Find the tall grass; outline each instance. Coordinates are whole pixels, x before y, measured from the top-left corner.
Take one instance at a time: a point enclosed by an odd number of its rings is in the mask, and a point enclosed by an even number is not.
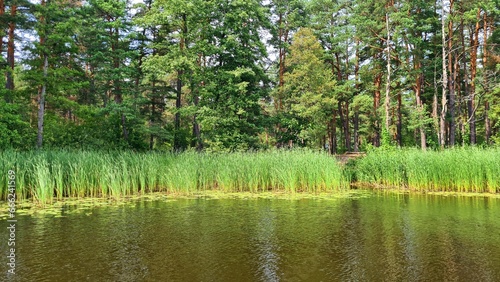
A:
[[[363,158],[356,161],[356,176],[358,181],[362,183],[411,189],[421,191],[483,192],[500,193],[500,149],[457,148],[441,151],[431,151],[423,152],[417,149],[383,150],[377,150],[368,154]]]
[[[218,190],[228,192],[248,191],[252,192],[273,191],[300,192],[317,192],[344,189],[349,186],[349,180],[336,160],[332,157],[325,154],[308,151],[278,151],[247,153],[215,154],[188,152],[180,154],[165,153],[102,152],[88,151],[57,151],[26,152],[0,151],[0,172],[5,175],[4,180],[0,182],[0,199],[5,200],[8,194],[6,176],[9,169],[16,170],[17,197],[21,199],[30,198],[39,203],[50,203],[54,198],[73,197],[120,197],[134,194],[155,192],[190,193],[207,190]]]

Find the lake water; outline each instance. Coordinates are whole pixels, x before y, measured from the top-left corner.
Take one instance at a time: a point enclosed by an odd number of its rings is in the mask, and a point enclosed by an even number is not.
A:
[[[182,199],[171,201],[139,201],[119,207],[99,207],[76,213],[62,212],[63,217],[19,215],[16,232],[17,250],[16,275],[9,278],[3,273],[0,280],[8,281],[249,281],[500,281],[500,199],[476,197],[464,197],[368,193],[365,197],[334,199]],[[3,268],[6,273],[8,229],[2,228],[0,234]]]

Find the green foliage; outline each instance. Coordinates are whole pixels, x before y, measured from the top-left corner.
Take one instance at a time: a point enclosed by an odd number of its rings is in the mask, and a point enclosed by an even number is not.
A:
[[[269,25],[265,10],[258,1],[234,1],[230,2],[219,2],[213,12],[221,20],[220,24],[209,27],[205,36],[212,39],[206,49],[208,58],[218,60],[216,65],[203,67],[200,78],[205,86],[199,91],[200,97],[198,119],[200,123],[205,145],[212,151],[228,151],[254,149],[260,148],[258,134],[262,132],[265,122],[260,103],[267,95],[267,89],[263,88],[267,80],[262,61],[266,54],[265,47],[259,35],[259,29]]]
[[[9,48],[9,23],[15,23],[14,36],[15,65],[12,70],[4,53],[0,54],[0,68],[6,76],[14,76],[16,90],[2,90],[1,95],[8,104],[0,104],[0,148],[28,149],[34,146],[38,106],[42,85],[46,86],[44,146],[51,148],[96,148],[176,150],[192,147],[209,151],[240,151],[292,145],[318,148],[328,143],[341,151],[350,150],[354,142],[361,151],[373,145],[390,147],[399,139],[404,147],[420,144],[420,131],[426,134],[427,147],[436,147],[439,111],[444,107],[438,99],[441,93],[441,3],[430,0],[381,2],[372,0],[358,1],[295,0],[247,1],[158,0],[130,1],[123,0],[55,1],[38,2],[5,0],[5,14],[0,23],[4,50]],[[499,93],[497,84],[500,32],[494,29],[500,14],[494,0],[456,2],[447,20],[454,33],[446,35],[453,46],[449,57],[460,68],[449,87],[456,86],[455,105],[448,98],[448,123],[455,123],[456,143],[466,144],[472,134],[468,120],[473,55],[478,55],[475,77],[475,107],[477,139],[480,144],[500,143]],[[391,66],[389,130],[384,131],[381,97],[387,75],[386,64]],[[476,54],[470,53],[477,23],[480,45]],[[47,76],[43,71],[44,53],[48,59]],[[9,13],[14,3],[19,7],[14,18]],[[24,30],[33,32],[24,37]]]
[[[285,75],[286,82],[284,91],[285,95],[283,102],[284,106],[296,120],[300,118],[306,122],[305,126],[300,130],[299,136],[309,142],[315,142],[323,137],[326,131],[326,124],[331,118],[331,113],[336,101],[334,94],[335,81],[333,80],[332,75],[322,60],[323,54],[323,49],[311,29],[301,28],[294,36],[294,40],[291,46],[291,55],[289,56],[290,70]]]
[[[4,150],[8,148],[13,149],[26,149],[31,147],[34,139],[34,131],[30,128],[29,123],[24,120],[20,106],[15,104],[6,103],[2,100],[0,100],[0,149]]]
[[[257,133],[261,131],[262,120],[259,102],[259,92],[255,93],[255,89],[258,79],[255,73],[250,69],[237,69],[233,71],[226,71],[224,75],[212,78],[217,82],[207,85],[200,102],[199,120],[209,149],[213,151],[226,150],[232,151],[239,150],[258,149],[258,138]]]
[[[489,118],[490,118],[493,125],[494,130],[498,132],[500,132],[500,86],[496,86],[491,93],[487,94],[491,97],[488,97],[491,102],[491,108],[489,114],[488,112]],[[500,145],[500,133],[497,133],[496,135],[492,136],[492,138],[494,142],[494,144]]]

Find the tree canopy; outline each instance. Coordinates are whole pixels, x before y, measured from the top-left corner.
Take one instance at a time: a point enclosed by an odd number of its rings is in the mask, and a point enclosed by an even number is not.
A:
[[[140,1],[114,0],[66,0],[14,1],[0,0],[0,65],[5,80],[0,86],[0,149],[12,148],[23,150],[54,147],[95,149],[180,150],[234,151],[263,149],[275,147],[311,147],[335,153],[381,146],[416,146],[424,149],[471,145],[495,145],[500,143],[500,54],[499,5],[493,0],[345,1],[304,0],[284,1],[234,0],[212,1],[144,0]]]

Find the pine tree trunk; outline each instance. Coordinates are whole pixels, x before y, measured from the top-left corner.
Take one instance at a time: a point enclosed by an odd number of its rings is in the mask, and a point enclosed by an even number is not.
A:
[[[490,145],[490,139],[492,135],[491,122],[489,117],[490,105],[488,101],[485,101],[485,105],[484,103],[485,109],[485,114],[484,112],[485,118],[485,140],[486,144]]]
[[[359,108],[355,106],[354,113],[354,126],[353,130],[354,140],[354,152],[359,152]],[[360,40],[356,39],[355,64],[354,69],[356,94],[360,93],[359,92],[359,41]]]
[[[458,77],[459,69],[459,63],[457,55],[453,56],[454,57],[454,62],[452,62],[452,56],[449,54],[449,62],[448,67],[449,65],[450,80],[448,81],[449,89],[449,108],[448,110],[450,118],[449,125],[449,145],[453,147],[456,142],[456,117],[455,119],[456,113],[456,96],[457,86],[456,82]],[[450,52],[451,55],[451,51]]]
[[[346,118],[345,119],[344,128],[345,142],[345,146],[347,151],[351,151],[352,147],[351,139],[350,122],[350,98],[347,98],[344,104],[345,114]],[[345,81],[349,81],[350,60],[349,56],[346,56],[345,61],[345,66],[344,77]],[[347,54],[349,51],[347,47],[346,52]]]
[[[380,146],[380,125],[378,115],[378,109],[380,106],[380,102],[381,94],[380,90],[382,78],[382,74],[378,74],[375,76],[374,87],[375,85],[374,100],[374,110],[373,108],[375,118],[374,125],[375,133],[373,139],[373,144],[376,148]]]
[[[454,115],[459,117],[458,126],[460,130],[461,143],[462,147],[466,145],[466,125],[468,118],[468,114],[469,110],[468,108],[469,104],[468,100],[470,91],[469,72],[466,60],[467,58],[466,56],[462,56],[461,73],[461,80],[465,82],[457,84],[458,101],[460,102],[458,108],[457,107],[458,113]],[[467,47],[465,43],[465,35],[463,21],[462,19],[461,30],[461,39],[462,53],[465,54],[467,53]],[[465,109],[463,108],[465,104]]]
[[[418,73],[414,89],[415,93],[416,103],[418,113],[419,112],[418,116],[421,121],[424,117],[424,112],[423,103],[421,98],[422,90],[422,86],[423,80],[424,78],[422,73]],[[427,149],[426,142],[425,124],[424,126],[423,124],[419,126],[420,138],[421,149],[424,151]],[[422,65],[419,59],[415,64],[414,67],[417,71],[421,69]]]
[[[332,155],[337,153],[337,149],[336,132],[336,113],[334,109],[332,112],[332,117],[329,128],[329,151]]]
[[[416,74],[415,81],[413,88],[415,94],[416,106],[418,114],[418,118],[420,122],[425,118],[425,114],[424,107],[422,99],[422,94],[424,82],[424,75],[422,69],[422,62],[423,58],[422,51],[418,48],[413,49],[413,70]],[[425,124],[420,124],[418,129],[420,137],[420,145],[422,150],[425,151],[427,148],[427,144],[426,128]],[[414,35],[414,37],[424,40],[422,31],[417,30]],[[410,45],[407,40],[406,45],[407,53],[410,53]],[[416,13],[421,16],[421,8],[417,8]],[[407,64],[410,64],[410,55],[407,55]],[[415,133],[415,141],[417,141],[417,133]]]
[[[436,135],[434,135],[438,137],[438,143],[440,140],[440,131],[438,109],[438,103],[439,105],[438,98],[438,87],[439,89],[437,78],[437,69],[435,69],[434,74],[434,91],[432,107],[432,114],[431,114],[433,121],[433,126],[435,130]]]
[[[398,91],[397,99],[398,103],[397,110],[397,143],[399,147],[402,147],[403,143],[402,138],[402,96],[401,91]]]
[[[182,85],[183,87],[182,77],[184,74],[184,70],[177,70],[176,94],[176,111],[174,123],[174,150],[177,151],[181,150],[182,148],[180,137],[180,125],[181,121],[180,118],[180,114],[182,95]],[[182,13],[182,27],[181,31],[182,35],[180,40],[179,47],[182,55],[186,47],[186,38],[188,30],[187,29],[187,15]]]
[[[347,151],[350,151],[351,149],[351,137],[349,127],[349,103],[347,100],[344,104],[345,118],[344,117],[343,127],[344,131],[345,147]]]
[[[156,101],[155,84],[156,84],[154,79],[153,79],[151,87],[152,87],[151,107],[151,108],[149,124],[150,128],[154,125],[155,121],[156,109]],[[154,146],[155,134],[151,132],[150,135],[149,146],[150,150],[154,150]]]
[[[44,57],[43,72],[43,80],[39,95],[39,99],[38,120],[37,141],[37,148],[41,148],[43,144],[43,135],[44,123],[45,105],[46,87],[46,83],[48,68],[48,57],[44,52],[43,59]]]
[[[488,63],[488,59],[489,53],[487,44],[489,37],[489,30],[490,26],[486,11],[483,16],[484,27],[483,30],[484,34],[483,43],[483,67],[486,67]],[[489,116],[490,105],[488,100],[484,102],[485,111],[484,115],[485,123],[485,138],[486,144],[490,145],[491,132],[492,134],[491,127],[491,122]],[[483,75],[483,83],[485,88],[485,92],[489,92],[489,83],[488,76],[485,72]]]
[[[451,19],[448,23],[448,57],[448,73],[447,82],[449,94],[448,108],[447,109],[449,115],[450,115],[448,130],[446,135],[444,135],[448,137],[448,143],[451,147],[455,145],[455,130],[456,126],[455,115],[455,103],[457,74],[458,60],[458,56],[454,54],[453,47],[453,32],[454,34],[453,23]],[[450,16],[454,4],[454,0],[450,0]]]
[[[177,72],[176,93],[176,111],[174,123],[174,150],[178,152],[181,148],[180,141],[180,113],[179,111],[181,107],[182,87],[182,82],[181,78],[183,74],[183,73],[182,69]]]
[[[120,67],[120,60],[117,53],[117,49],[119,46],[119,31],[118,27],[114,28],[110,28],[109,33],[113,41],[111,45],[112,52],[113,56],[113,68],[117,71]],[[117,104],[122,105],[123,99],[120,79],[116,78],[113,79],[114,95],[114,102]],[[122,135],[124,140],[128,142],[128,131],[126,123],[126,116],[122,111],[121,115]],[[111,21],[112,19],[109,15],[107,20]]]
[[[475,102],[476,95],[475,91],[476,89],[475,84],[475,80],[477,72],[477,56],[479,41],[479,34],[481,15],[481,11],[478,7],[477,16],[477,20],[475,25],[474,32],[473,36],[471,36],[470,71],[471,78],[470,83],[470,97],[468,100],[468,113],[469,117],[468,119],[469,123],[470,135],[470,144],[473,145],[477,143],[476,133]]]
[[[344,129],[345,119],[341,101],[340,100],[337,104],[337,108],[340,120],[340,136],[339,138],[341,142],[340,143],[342,146],[343,142],[345,146],[345,133]],[[342,141],[343,139],[344,141],[344,142]]]
[[[385,100],[384,104],[385,110],[385,129],[389,134],[390,130],[390,119],[389,115],[390,107],[390,99],[391,77],[391,72],[390,43],[391,37],[390,39],[389,21],[389,17],[387,13],[386,16],[386,20],[387,40],[386,53],[387,59],[386,65],[387,71],[386,85],[385,94]]]
[[[4,0],[0,0],[0,18],[4,18],[5,14],[5,7]],[[3,52],[3,42],[4,32],[2,29],[0,32],[0,54],[4,53]]]
[[[354,115],[354,119],[353,123],[354,129],[354,152],[359,152],[359,109],[356,109]]]
[[[446,15],[445,8],[445,1],[443,0],[442,5],[442,13],[441,17],[442,31],[442,88],[441,105],[441,109],[439,122],[440,126],[439,137],[439,144],[441,148],[444,148],[446,141],[446,119],[445,121],[447,110],[447,103],[446,94],[448,86],[448,79],[446,57],[446,43],[445,20]],[[449,1],[452,3],[453,0]],[[451,11],[451,5],[450,8]]]
[[[6,73],[6,89],[10,90],[14,90],[14,82],[13,73],[15,62],[14,56],[15,48],[15,23],[13,19],[8,25],[9,26],[8,39],[7,61],[9,69]],[[14,4],[11,5],[10,14],[11,18],[14,19],[17,13],[17,6]]]
[[[193,135],[195,138],[196,145],[196,149],[197,151],[201,151],[203,149],[203,145],[201,137],[201,133],[199,125],[197,121],[197,115],[195,114],[193,118]],[[199,102],[199,97],[195,97],[195,106],[197,106]]]
[[[287,56],[285,45],[288,39],[288,27],[281,28],[283,21],[283,15],[284,14],[280,13],[278,22],[279,26],[278,46],[279,52],[279,71],[278,94],[278,101],[276,101],[275,106],[277,110],[282,110],[283,108],[282,102],[284,89],[283,88],[285,83],[284,80],[284,76],[286,69],[286,54]]]
[[[197,121],[197,114],[195,113],[193,117],[193,127],[192,132],[193,136],[195,139],[192,144],[192,147],[196,147],[196,151],[201,151],[203,148],[203,144],[201,136],[201,132],[200,127]],[[197,109],[199,102],[199,93],[197,89],[195,92],[194,90],[194,95],[193,99],[194,105]],[[199,65],[202,69],[206,67],[206,62],[202,54],[199,54]],[[200,88],[204,86],[204,83],[203,80],[200,84]]]
[[[4,0],[0,0],[0,18],[4,18],[5,13],[5,9]],[[3,44],[4,30],[0,31],[0,54],[4,53],[3,52]],[[6,92],[4,96],[4,100],[7,102],[9,102],[10,98],[7,92]]]
[[[42,148],[43,144],[44,117],[45,113],[46,82],[47,78],[48,70],[48,56],[44,50],[42,57],[43,59],[42,71],[43,73],[43,79],[41,87],[39,88],[38,101],[38,109],[37,132],[37,147],[38,149]],[[46,34],[42,34],[40,37],[40,46],[44,46],[46,41]],[[46,18],[42,15],[40,18],[40,23],[44,23],[46,26]],[[44,7],[46,6],[46,0],[41,0],[41,6]]]

